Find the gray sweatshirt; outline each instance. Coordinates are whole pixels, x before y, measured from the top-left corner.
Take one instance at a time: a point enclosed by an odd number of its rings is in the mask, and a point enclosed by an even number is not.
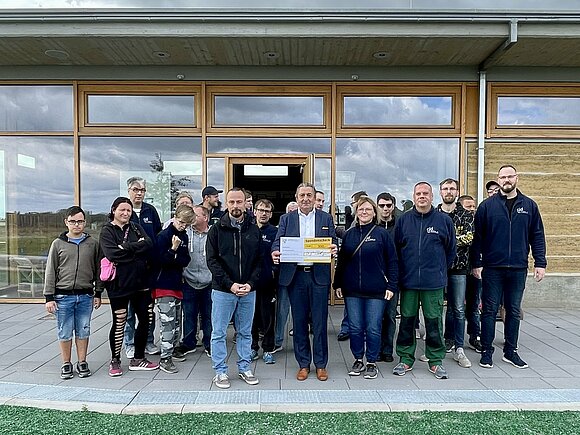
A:
[[[210,285],[212,280],[212,275],[207,265],[206,256],[206,248],[205,250],[207,236],[209,229],[204,232],[199,232],[193,228],[188,228],[189,244],[189,251],[191,260],[187,267],[184,270],[183,275],[188,284],[195,289],[202,289]]]

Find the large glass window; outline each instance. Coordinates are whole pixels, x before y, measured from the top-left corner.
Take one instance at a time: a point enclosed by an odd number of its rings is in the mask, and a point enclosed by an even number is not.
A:
[[[214,118],[214,126],[324,126],[324,96],[214,96],[215,109]]]
[[[343,125],[348,126],[397,126],[412,125],[435,126],[450,126],[452,122],[452,114],[453,100],[451,96],[344,96],[344,116]]]
[[[0,87],[0,131],[73,131],[73,99],[72,86],[33,86],[7,85]]]
[[[225,182],[225,158],[207,158],[207,185],[216,187],[219,190],[224,190]]]
[[[291,154],[295,153],[300,154],[331,154],[331,143],[329,138],[270,138],[248,137],[209,137],[207,140],[208,153],[242,153],[255,154],[272,153]]]
[[[580,97],[557,97],[559,96],[547,97],[501,96],[498,99],[498,125],[507,126],[580,126]]]
[[[62,211],[74,204],[73,141],[68,137],[22,137],[0,137],[0,298],[42,297],[46,259],[51,242],[65,229]]]
[[[442,139],[376,138],[337,138],[336,153],[336,205],[341,210],[350,203],[350,198],[353,193],[363,190],[374,199],[380,192],[389,192],[397,198],[397,207],[402,209],[411,207],[413,187],[418,181],[428,181],[434,188],[434,203],[438,201],[438,183],[448,177],[458,178],[459,168],[459,139]]]
[[[193,95],[88,95],[88,124],[157,125],[173,126],[180,125],[195,126],[195,100]]]
[[[162,221],[170,218],[176,196],[183,190],[189,191],[195,198],[201,195],[202,164],[201,159],[201,142],[200,138],[168,137],[83,137],[80,143],[81,165],[81,199],[84,210],[92,215],[92,230],[97,230],[99,226],[106,221],[113,200],[119,196],[128,196],[126,180],[137,175],[147,181],[145,201],[156,207]]]

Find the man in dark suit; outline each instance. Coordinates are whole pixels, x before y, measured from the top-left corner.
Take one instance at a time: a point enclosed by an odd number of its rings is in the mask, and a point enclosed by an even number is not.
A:
[[[293,337],[295,357],[299,365],[297,379],[303,382],[308,376],[312,360],[316,368],[317,379],[325,382],[328,378],[327,368],[328,354],[327,319],[328,315],[328,297],[331,280],[331,264],[295,263],[281,263],[280,268],[279,286],[287,288],[292,312],[294,333]],[[316,189],[311,183],[303,183],[298,186],[296,193],[296,200],[299,206],[298,210],[286,214],[281,217],[277,234],[272,247],[272,257],[275,264],[280,262],[280,237],[330,237],[332,242],[329,248],[334,256],[337,252],[337,242],[334,224],[331,215],[323,211],[314,209],[315,195]],[[312,349],[311,350],[308,328],[309,313],[312,313],[312,321],[314,333]]]

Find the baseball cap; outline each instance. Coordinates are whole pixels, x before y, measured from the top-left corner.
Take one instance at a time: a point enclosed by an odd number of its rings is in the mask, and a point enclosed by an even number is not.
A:
[[[486,190],[488,190],[493,187],[495,186],[500,187],[500,186],[495,180],[491,180],[486,183]]]
[[[215,187],[211,186],[206,186],[202,191],[202,198],[206,196],[207,195],[215,195],[223,192],[223,190],[217,190]]]

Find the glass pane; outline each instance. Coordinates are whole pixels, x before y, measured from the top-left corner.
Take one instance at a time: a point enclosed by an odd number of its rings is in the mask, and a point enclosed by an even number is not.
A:
[[[0,297],[11,298],[42,297],[46,259],[51,242],[65,229],[62,211],[74,204],[73,151],[73,142],[71,137],[1,137],[0,142]]]
[[[195,100],[193,95],[150,95],[146,96],[122,95],[88,95],[88,123],[93,124],[111,124],[182,125],[195,126]]]
[[[580,97],[515,97],[498,97],[498,125],[517,125],[540,126],[580,126]]]
[[[318,191],[324,192],[325,196],[325,202],[324,211],[330,212],[331,202],[332,197],[331,192],[331,159],[325,158],[315,158],[314,173],[315,178],[314,183]]]
[[[73,95],[71,86],[0,86],[0,131],[73,131]]]
[[[216,187],[219,190],[224,190],[225,182],[225,171],[224,167],[225,163],[225,159],[221,158],[207,158],[207,185]],[[225,197],[225,195],[221,195],[220,198]]]
[[[222,126],[280,126],[303,125],[322,126],[324,122],[324,97],[320,96],[215,96],[215,126]]]
[[[262,153],[301,154],[331,154],[331,143],[330,138],[256,138],[210,137],[207,140],[208,153],[239,153],[258,154]]]
[[[374,199],[380,192],[390,192],[397,200],[397,206],[401,209],[411,207],[413,187],[418,181],[428,181],[434,188],[434,203],[438,201],[438,183],[448,177],[458,178],[459,166],[459,139],[417,139],[395,138],[390,139],[366,138],[352,138],[350,139],[337,139],[336,162],[337,167],[336,178],[336,204],[342,211],[346,205],[350,205],[350,198],[353,193],[363,190]]]
[[[169,220],[176,196],[183,190],[189,191],[196,200],[201,197],[201,178],[202,174],[201,153],[201,142],[200,138],[136,137],[83,137],[80,142],[81,160],[81,196],[83,207],[87,213],[91,215],[92,224],[89,230],[98,231],[101,225],[108,221],[107,215],[114,199],[119,196],[128,196],[126,180],[132,177],[141,177],[147,180],[145,201],[156,208],[162,221]]]
[[[353,96],[344,98],[344,125],[366,125],[386,126],[401,125],[433,125],[450,126],[452,122],[452,96],[445,97],[435,96],[431,97],[417,96]]]

